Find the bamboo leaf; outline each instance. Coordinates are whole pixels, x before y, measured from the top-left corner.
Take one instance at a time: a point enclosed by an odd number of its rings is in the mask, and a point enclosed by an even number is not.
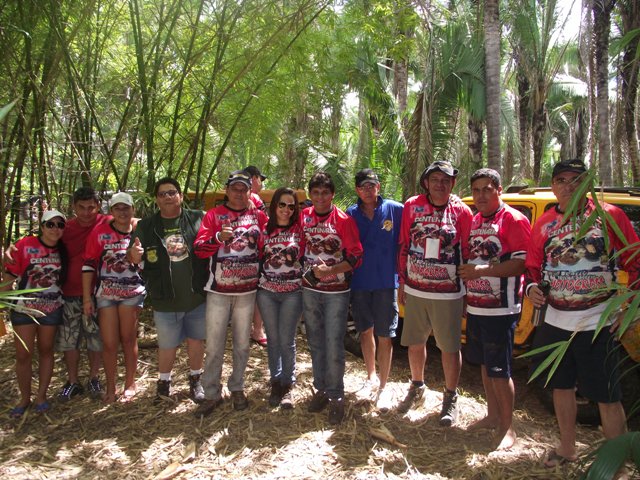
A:
[[[589,468],[586,478],[588,480],[596,480],[613,478],[616,473],[626,460],[630,458],[632,445],[639,434],[636,432],[629,432],[612,439],[606,441],[598,450],[594,461]]]

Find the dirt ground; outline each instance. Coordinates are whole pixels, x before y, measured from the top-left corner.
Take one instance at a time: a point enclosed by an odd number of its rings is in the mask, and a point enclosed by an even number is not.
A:
[[[132,403],[107,405],[84,396],[65,403],[55,401],[50,412],[41,416],[30,410],[20,421],[10,420],[7,413],[17,400],[12,340],[9,335],[0,338],[0,467],[0,478],[165,478],[198,479],[210,478],[363,479],[390,478],[415,479],[553,479],[576,478],[584,465],[579,463],[553,470],[543,468],[541,459],[557,440],[557,429],[553,417],[543,409],[532,388],[526,385],[526,364],[516,362],[515,380],[517,397],[514,426],[519,437],[515,447],[506,452],[493,452],[491,432],[466,433],[466,427],[484,414],[484,406],[479,369],[467,364],[463,366],[460,403],[461,414],[457,425],[451,428],[440,428],[437,423],[441,400],[442,372],[438,351],[431,351],[426,376],[430,390],[424,407],[403,416],[396,413],[378,414],[360,390],[365,378],[363,360],[348,354],[345,380],[347,404],[346,418],[338,428],[331,428],[326,421],[326,413],[308,414],[305,404],[313,392],[310,357],[303,334],[298,336],[298,386],[295,393],[296,407],[291,411],[274,410],[268,406],[268,374],[265,349],[253,344],[246,379],[246,390],[251,402],[249,410],[235,412],[229,400],[215,413],[203,420],[193,417],[194,404],[188,399],[186,353],[181,349],[173,378],[176,393],[171,400],[155,406],[156,354],[152,329],[145,327],[140,338],[139,393]],[[410,376],[405,352],[396,350],[390,385],[398,402],[404,397]],[[601,432],[591,427],[578,427],[579,450],[586,452],[601,440]],[[58,359],[50,391],[52,400],[66,379],[63,361]],[[386,427],[402,447],[375,439],[370,432]],[[231,353],[228,345],[223,380],[228,377]]]

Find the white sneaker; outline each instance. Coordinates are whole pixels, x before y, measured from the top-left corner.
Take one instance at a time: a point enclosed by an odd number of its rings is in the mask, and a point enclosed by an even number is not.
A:
[[[376,397],[379,386],[379,381],[377,377],[372,380],[367,379],[358,390],[356,394],[358,398],[364,399],[368,399],[374,401]]]
[[[392,409],[393,405],[393,394],[389,388],[382,388],[378,393],[377,401],[376,402],[376,409],[382,413],[385,413]]]

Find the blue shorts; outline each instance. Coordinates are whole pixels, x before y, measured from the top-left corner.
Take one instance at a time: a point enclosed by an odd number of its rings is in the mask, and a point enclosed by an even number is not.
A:
[[[10,318],[12,326],[36,325],[45,326],[58,326],[62,324],[62,316],[63,308],[61,307],[45,316],[33,318],[27,314],[11,311]]]
[[[495,316],[479,315],[467,313],[465,359],[471,363],[485,366],[488,378],[511,378],[514,335],[515,327],[520,315],[515,314]]]
[[[157,332],[158,347],[161,349],[170,349],[177,348],[186,338],[198,340],[206,340],[205,302],[195,308],[187,312],[164,312],[154,311],[154,320]]]
[[[98,309],[121,305],[126,306],[137,307],[142,308],[144,303],[145,295],[144,294],[125,299],[118,300],[114,300],[101,298],[96,298],[97,307]]]
[[[622,400],[622,394],[618,369],[618,364],[620,345],[608,328],[604,328],[594,340],[594,331],[577,332],[563,358],[546,387],[553,389],[574,389],[576,385],[581,395],[593,401],[600,403],[615,403]],[[568,340],[574,332],[561,329],[545,323],[536,330],[532,349],[562,341]],[[537,355],[532,357],[531,374],[549,354],[550,350]],[[547,380],[548,372],[547,368],[536,380],[543,384]]]
[[[375,336],[393,338],[396,336],[396,331],[398,324],[398,316],[397,293],[396,289],[390,288],[389,289],[367,290],[351,290],[351,312],[356,328],[359,332],[363,332],[373,327]]]

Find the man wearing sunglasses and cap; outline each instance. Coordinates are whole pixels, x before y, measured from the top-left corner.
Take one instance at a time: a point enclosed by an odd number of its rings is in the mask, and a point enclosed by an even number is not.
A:
[[[462,262],[462,253],[466,252],[473,212],[461,200],[451,194],[458,172],[448,161],[435,161],[425,169],[420,178],[420,186],[425,190],[424,194],[412,197],[405,203],[400,234],[400,248],[398,272],[400,277],[398,296],[400,302],[405,304],[405,316],[401,342],[408,350],[412,381],[407,395],[397,408],[400,413],[405,413],[416,405],[423,404],[426,387],[424,383],[424,370],[427,357],[426,342],[432,331],[441,351],[445,382],[445,387],[439,425],[450,426],[457,420],[457,389],[461,368],[461,321],[463,310],[464,287],[456,269]]]
[[[557,447],[548,453],[544,465],[550,468],[577,460],[576,447],[576,385],[583,396],[598,403],[604,436],[610,440],[626,431],[626,420],[621,398],[620,375],[617,367],[619,347],[615,332],[618,326],[615,313],[610,317],[602,330],[594,337],[596,329],[610,298],[617,292],[613,287],[619,267],[627,271],[631,288],[637,289],[639,260],[637,248],[624,248],[626,244],[636,246],[639,240],[626,214],[615,206],[600,202],[602,208],[618,227],[625,239],[620,239],[609,224],[607,230],[608,238],[606,243],[603,221],[599,216],[578,238],[578,231],[598,214],[592,199],[584,197],[574,213],[568,219],[564,218],[575,191],[585,180],[587,169],[581,159],[562,160],[553,167],[551,188],[558,201],[557,206],[546,211],[534,224],[526,260],[525,293],[536,307],[547,305],[543,323],[537,328],[532,347],[536,348],[570,340],[567,351],[545,387],[553,389],[553,402],[560,433],[560,441]],[[548,351],[533,357],[532,372],[550,355]],[[546,296],[538,285],[544,280],[550,283],[550,291]],[[547,371],[540,376],[546,381]]]
[[[198,417],[208,416],[223,402],[221,379],[228,326],[230,322],[233,333],[233,369],[227,383],[235,410],[245,410],[248,406],[248,400],[244,392],[244,376],[250,351],[250,335],[259,277],[259,254],[263,243],[262,232],[268,220],[266,214],[254,206],[250,201],[251,177],[245,170],[231,172],[226,183],[226,200],[224,204],[209,210],[203,220],[195,242],[195,250],[197,257],[208,260],[208,279],[204,287],[207,292],[206,313],[207,332],[205,370],[203,381],[205,400],[194,413]]]
[[[392,399],[390,390],[385,388],[390,371],[393,349],[392,341],[395,336],[398,322],[397,288],[398,284],[397,267],[398,244],[403,205],[392,200],[384,199],[380,196],[380,182],[376,173],[368,168],[355,173],[355,182],[358,202],[347,209],[347,214],[355,218],[363,251],[361,267],[354,269],[351,286],[351,311],[357,329],[360,333],[360,342],[367,371],[367,378],[364,388],[366,395],[375,396],[377,409],[384,412],[391,408]],[[376,374],[376,355],[379,368],[379,378]],[[374,334],[378,339],[377,349]]]

